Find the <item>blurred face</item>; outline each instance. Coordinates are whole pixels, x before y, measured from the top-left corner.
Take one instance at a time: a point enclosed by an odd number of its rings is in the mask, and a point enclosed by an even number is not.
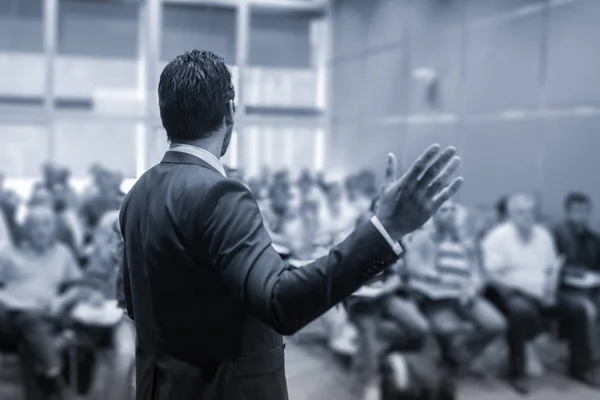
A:
[[[443,229],[449,229],[454,227],[456,223],[456,203],[450,201],[446,201],[438,210],[432,219],[437,227]]]
[[[527,198],[514,198],[509,206],[510,219],[514,223],[517,228],[525,230],[531,229],[535,221],[535,204],[531,199]]]
[[[274,212],[281,215],[285,214],[287,212],[289,203],[289,196],[287,188],[283,186],[276,186],[272,188],[269,194],[269,198],[271,207]]]
[[[289,195],[286,199],[288,204],[286,205],[288,213],[295,214],[300,214],[303,203],[303,199],[302,194],[297,188],[292,188],[289,193]]]
[[[56,224],[54,211],[50,207],[41,206],[35,207],[30,210],[25,225],[27,235],[32,246],[38,249],[44,249],[48,247],[54,242],[55,236]]]
[[[95,172],[94,179],[95,183],[98,189],[101,191],[107,190],[112,184],[112,181],[111,176],[109,172],[104,170],[100,170]]]
[[[31,196],[30,200],[30,204],[33,205],[48,204],[52,204],[53,200],[53,197],[51,192],[45,188],[43,187],[39,187],[34,190],[34,191]]]
[[[588,228],[591,218],[591,214],[592,212],[590,203],[585,202],[573,202],[569,207],[567,211],[567,219],[577,226],[581,228]]]
[[[329,189],[328,194],[328,198],[330,202],[330,203],[335,204],[339,203],[341,201],[342,197],[342,189],[340,185],[336,184],[333,184]]]
[[[301,211],[302,215],[306,222],[311,225],[317,222],[318,217],[319,205],[318,203],[311,201],[307,201],[301,205]]]

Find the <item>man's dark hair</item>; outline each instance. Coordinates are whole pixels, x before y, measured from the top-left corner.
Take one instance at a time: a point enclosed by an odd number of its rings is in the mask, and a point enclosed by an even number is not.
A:
[[[564,204],[565,210],[569,210],[573,204],[584,204],[591,205],[591,199],[586,194],[579,192],[571,192],[565,197]]]
[[[161,74],[158,89],[160,113],[163,125],[170,141],[190,141],[208,136],[220,127],[227,111],[229,102],[234,99],[235,93],[230,72],[225,63],[223,58],[209,51],[193,50],[177,57],[166,66]]]

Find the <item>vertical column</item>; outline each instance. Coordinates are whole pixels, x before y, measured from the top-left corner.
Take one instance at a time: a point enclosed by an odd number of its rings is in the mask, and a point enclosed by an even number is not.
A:
[[[137,149],[136,160],[136,171],[138,176],[145,171],[153,160],[155,126],[159,121],[157,91],[159,71],[161,38],[162,34],[162,10],[163,4],[162,0],[148,0],[142,3],[140,14],[140,52],[139,56],[140,60],[138,71],[139,75],[138,86],[144,107],[143,122],[136,131],[136,145]]]
[[[245,149],[248,141],[244,134],[246,109],[245,82],[246,71],[248,60],[249,50],[250,20],[250,8],[248,0],[240,0],[237,6],[236,23],[236,63],[238,70],[238,85],[236,88],[237,101],[236,112],[236,125],[237,137],[239,149]],[[245,151],[238,151],[237,155],[243,158],[236,163],[242,168],[251,168],[248,164],[249,160],[245,155]]]
[[[313,20],[311,26],[311,65],[315,78],[315,107],[322,111],[322,116],[316,129],[314,145],[314,167],[318,172],[332,166],[327,164],[328,149],[332,149],[331,142],[332,123],[330,111],[331,102],[330,98],[331,84],[329,63],[331,44],[331,14],[328,8],[326,15]]]
[[[138,119],[135,126],[135,151],[136,173],[136,178],[139,178],[144,172],[148,163],[148,125],[146,115],[147,104],[148,100],[146,84],[147,78],[146,63],[146,59],[148,36],[147,28],[148,24],[148,4],[144,2],[140,4],[138,19],[138,47],[137,70],[137,82],[136,86],[137,92],[137,100],[140,104],[141,114],[138,114]]]
[[[57,48],[58,24],[59,0],[45,0],[43,3],[44,27],[44,51],[45,55],[46,81],[44,97],[44,107],[45,119],[48,132],[48,142],[47,157],[49,161],[55,161],[55,146],[56,140],[54,132],[54,111],[55,89],[55,63]]]

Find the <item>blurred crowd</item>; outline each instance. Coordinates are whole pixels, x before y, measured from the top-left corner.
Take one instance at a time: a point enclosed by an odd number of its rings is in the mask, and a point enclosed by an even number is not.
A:
[[[14,192],[4,188],[4,178],[0,187],[0,350],[3,358],[12,355],[19,359],[22,367],[26,399],[62,399],[74,391],[81,393],[100,390],[99,398],[123,399],[127,397],[134,354],[134,331],[117,304],[117,292],[120,262],[119,246],[121,242],[117,226],[118,211],[125,194],[120,189],[124,177],[97,164],[91,168],[91,184],[78,194],[73,187],[68,169],[54,164],[43,165],[41,179],[32,188],[29,197],[23,200]],[[100,364],[113,375],[99,379]]]
[[[599,337],[597,331],[600,302],[600,237],[591,229],[592,201],[585,193],[568,193],[564,200],[564,215],[551,222],[541,217],[536,197],[515,192],[500,199],[494,208],[470,209],[452,201],[447,202],[423,228],[403,240],[404,252],[403,258],[321,319],[329,335],[329,349],[352,359],[352,372],[359,394],[365,398],[386,398],[386,392],[412,394],[419,398],[429,391],[438,393],[452,389],[459,375],[470,374],[487,377],[506,371],[512,387],[521,394],[530,393],[532,378],[543,374],[545,360],[538,354],[540,341],[566,344],[568,359],[563,362],[567,376],[592,387],[600,387],[597,365]],[[374,173],[363,171],[340,182],[327,181],[324,176],[305,172],[295,181],[284,171],[246,182],[258,201],[275,247],[291,266],[300,267],[328,252],[377,212],[379,191]]]
[[[534,345],[542,336],[568,345],[568,359],[563,362],[568,376],[594,387],[600,387],[596,366],[598,312],[600,305],[600,237],[589,227],[593,212],[591,199],[583,193],[569,193],[564,200],[564,216],[550,224],[539,219],[536,199],[526,194],[511,194],[499,200],[495,208],[471,209],[449,200],[422,229],[403,239],[404,255],[400,260],[321,318],[331,351],[351,358],[351,370],[358,393],[365,398],[386,398],[386,393],[402,393],[420,398],[426,393],[452,387],[462,373],[490,376],[501,371],[490,359],[506,367],[511,385],[521,394],[529,393],[532,379],[542,373],[544,365]],[[90,169],[90,184],[81,192],[73,188],[67,168],[47,163],[26,200],[0,185],[0,355],[13,355],[22,362],[27,399],[58,399],[71,389],[84,393],[104,390],[99,398],[124,399],[131,395],[135,335],[130,322],[120,311],[121,236],[118,227],[118,211],[124,196],[122,175],[97,164]],[[228,169],[228,176],[244,181],[255,196],[275,248],[291,266],[300,268],[331,250],[377,212],[379,189],[375,174],[366,170],[337,181],[304,170],[297,179],[286,171],[264,171],[259,178],[245,179],[242,171]],[[100,363],[110,372],[100,379]]]

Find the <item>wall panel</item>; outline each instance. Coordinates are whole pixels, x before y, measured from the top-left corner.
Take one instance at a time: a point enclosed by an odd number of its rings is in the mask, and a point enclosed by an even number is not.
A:
[[[468,205],[487,205],[494,204],[500,197],[511,193],[520,192],[533,193],[536,189],[540,168],[539,160],[543,148],[540,140],[539,125],[538,121],[492,121],[467,124],[461,132],[461,145],[460,150],[463,161],[462,168],[462,173],[465,179],[465,183],[461,191],[461,200]]]
[[[466,79],[465,94],[468,111],[472,113],[485,113],[509,110],[534,109],[538,107],[540,88],[540,61],[542,33],[542,13],[538,13],[520,18],[501,22],[497,24],[478,26],[469,29],[466,60]]]
[[[541,190],[544,211],[553,215],[561,215],[563,198],[569,191],[579,191],[589,194],[593,199],[595,204],[600,205],[600,159],[599,155],[600,147],[600,117],[588,117],[586,118],[564,118],[549,120],[545,123],[544,135],[539,135],[538,141],[543,149],[543,164],[541,182]]]
[[[551,9],[549,17],[548,36],[547,82],[547,100],[549,105],[553,107],[560,107],[587,104],[600,104],[600,80],[598,74],[600,67],[600,54],[598,48],[600,41],[600,30],[598,26],[600,19],[600,2],[592,0],[580,0]]]

